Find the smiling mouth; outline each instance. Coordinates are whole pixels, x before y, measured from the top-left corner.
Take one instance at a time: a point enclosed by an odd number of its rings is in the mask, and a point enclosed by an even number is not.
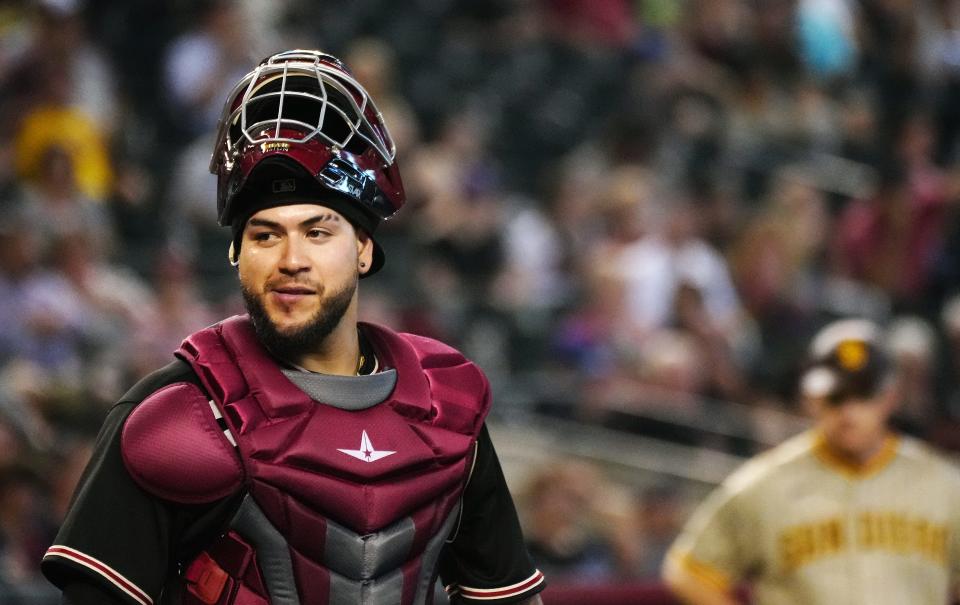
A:
[[[310,288],[295,286],[285,286],[283,287],[272,288],[273,292],[286,295],[311,295],[316,293],[316,291]]]
[[[270,291],[271,297],[281,310],[289,311],[315,296],[318,292],[310,287],[295,285],[287,285],[271,288]]]

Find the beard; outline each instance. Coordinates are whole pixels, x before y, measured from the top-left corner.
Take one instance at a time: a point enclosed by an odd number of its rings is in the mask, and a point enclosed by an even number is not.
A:
[[[350,304],[357,287],[357,281],[353,280],[340,290],[332,294],[321,306],[314,315],[301,325],[281,331],[269,317],[261,297],[249,290],[241,284],[242,295],[256,335],[260,342],[274,355],[284,360],[295,361],[307,354],[319,350],[323,342],[340,323]]]

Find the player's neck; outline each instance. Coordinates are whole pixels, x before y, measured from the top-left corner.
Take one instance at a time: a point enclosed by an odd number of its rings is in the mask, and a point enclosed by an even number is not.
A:
[[[315,350],[292,361],[296,366],[309,371],[333,375],[353,376],[357,374],[360,357],[360,345],[357,327],[356,314],[348,311],[341,320],[339,324],[323,341]]]
[[[840,447],[836,444],[830,442],[829,439],[824,439],[824,445],[832,456],[847,465],[854,468],[871,466],[883,453],[891,436],[888,431],[885,431],[874,438],[869,444],[862,448],[855,450]]]

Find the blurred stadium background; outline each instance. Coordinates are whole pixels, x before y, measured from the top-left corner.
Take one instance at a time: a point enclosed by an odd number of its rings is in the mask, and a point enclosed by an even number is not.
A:
[[[594,603],[631,590],[628,602],[661,602],[656,577],[663,552],[698,499],[741,461],[807,426],[794,394],[798,366],[811,333],[830,319],[857,313],[882,323],[905,381],[898,427],[946,449],[960,450],[960,2],[953,0],[342,0],[168,0],[3,0],[0,14],[0,604],[41,605],[58,602],[38,571],[105,412],[136,378],[165,363],[183,335],[243,308],[226,255],[228,234],[215,226],[214,178],[206,172],[216,118],[226,90],[258,60],[274,51],[296,47],[321,48],[343,56],[377,101],[399,145],[399,161],[412,204],[382,231],[389,260],[382,274],[363,286],[363,317],[450,341],[484,366],[497,393],[491,429],[523,517],[532,552],[552,583],[547,603],[576,602],[574,586],[588,586]]]

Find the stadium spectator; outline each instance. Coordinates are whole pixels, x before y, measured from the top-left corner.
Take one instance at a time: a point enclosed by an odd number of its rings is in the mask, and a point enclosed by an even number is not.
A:
[[[262,50],[251,46],[252,37],[246,22],[242,4],[221,0],[206,0],[197,7],[193,28],[171,42],[164,61],[165,91],[169,96],[171,114],[181,117],[176,124],[187,138],[215,129],[221,108],[221,100],[229,91],[230,86],[245,74],[251,57],[263,54]]]
[[[903,316],[894,319],[887,328],[886,339],[886,346],[897,369],[900,404],[894,416],[893,420],[901,431],[923,438],[929,438],[934,424],[939,417],[940,413],[935,391],[935,356],[937,345],[936,334],[930,324],[923,319],[915,316]]]
[[[615,534],[616,529],[604,527],[601,497],[609,487],[600,473],[589,464],[567,460],[554,463],[532,478],[525,495],[524,503],[527,546],[531,555],[543,572],[560,581],[575,579],[596,581],[617,577],[617,561],[615,548],[607,533]]]
[[[69,74],[62,64],[42,63],[38,67],[45,72],[45,84],[35,104],[31,105],[21,120],[14,141],[14,160],[17,174],[23,184],[35,184],[48,178],[46,162],[51,149],[58,148],[68,153],[76,189],[85,196],[93,200],[103,200],[110,192],[113,176],[106,139],[103,131],[90,116],[69,103]]]

